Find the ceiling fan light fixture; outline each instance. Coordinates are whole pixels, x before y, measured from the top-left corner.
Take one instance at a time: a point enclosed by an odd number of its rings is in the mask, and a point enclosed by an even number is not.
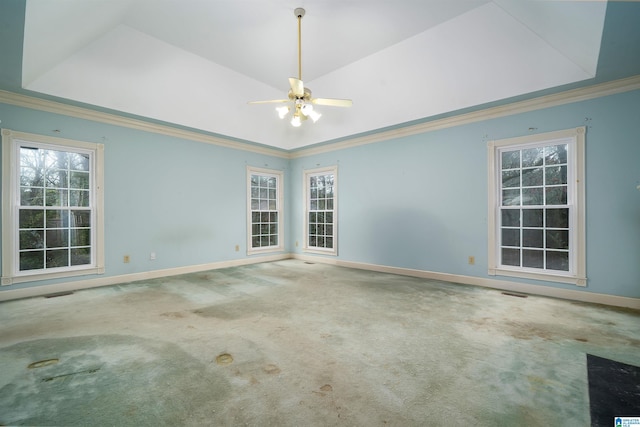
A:
[[[281,107],[276,107],[276,110],[280,119],[284,119],[287,114],[289,113],[290,109],[288,106],[283,106]]]
[[[297,19],[298,27],[298,77],[289,77],[290,90],[288,92],[288,99],[282,99],[263,101],[253,101],[248,103],[253,104],[292,102],[294,109],[290,123],[295,127],[300,127],[303,121],[310,117],[314,123],[321,117],[321,114],[315,111],[312,104],[346,107],[350,107],[352,104],[351,100],[339,99],[312,98],[311,90],[304,86],[302,79],[302,64],[301,21],[306,12],[303,8],[297,8],[293,11]],[[291,111],[290,107],[284,106],[282,107],[277,107],[276,110],[280,119],[284,119]]]

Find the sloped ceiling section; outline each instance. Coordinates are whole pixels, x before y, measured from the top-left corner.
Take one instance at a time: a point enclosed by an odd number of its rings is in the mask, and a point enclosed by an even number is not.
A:
[[[468,107],[595,77],[607,2],[496,0],[492,1],[326,0],[321,2],[281,0],[221,0],[206,2],[199,0],[67,0],[63,1],[27,0],[23,61],[23,87],[29,90],[284,149],[293,149],[362,133]],[[323,115],[318,123],[305,122],[301,128],[292,128],[286,120],[278,120],[272,105],[248,105],[246,101],[286,98],[289,76],[297,76],[297,23],[292,10],[305,6],[307,13],[302,22],[303,79],[316,97],[353,99],[353,108],[316,107]]]

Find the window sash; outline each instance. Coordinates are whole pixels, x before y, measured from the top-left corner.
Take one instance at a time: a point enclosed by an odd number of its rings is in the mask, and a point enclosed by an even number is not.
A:
[[[247,254],[284,250],[283,233],[282,196],[282,184],[283,176],[282,172],[267,169],[247,167],[247,201],[248,205],[247,234]]]
[[[306,171],[304,175],[305,189],[305,207],[304,228],[305,236],[303,250],[307,251],[333,255],[337,255],[337,168],[331,167]]]
[[[102,215],[98,215],[103,199],[103,176],[102,171],[103,145],[23,133],[3,129],[3,237],[3,285],[30,281],[89,274],[104,274],[103,231]],[[28,150],[33,150],[34,155],[30,159]]]
[[[585,268],[584,177],[584,127],[568,130],[488,142],[489,178],[489,274],[519,277],[575,284],[581,286],[586,286]],[[547,162],[546,153],[539,148],[567,145],[566,159],[556,151]],[[536,152],[543,152],[543,157],[536,156]],[[561,216],[564,222],[558,221]]]

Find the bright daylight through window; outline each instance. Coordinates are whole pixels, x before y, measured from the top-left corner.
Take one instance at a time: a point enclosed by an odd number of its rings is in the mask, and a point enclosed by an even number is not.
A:
[[[283,176],[282,172],[264,169],[253,168],[249,167],[247,172],[249,185],[248,192],[248,204],[250,208],[248,214],[248,226],[249,232],[248,253],[271,251],[284,249],[282,231],[282,186]]]
[[[305,204],[306,208],[305,221],[305,227],[307,234],[304,249],[310,252],[316,252],[335,255],[337,251],[336,227],[337,215],[337,167],[318,169],[305,172]]]
[[[5,130],[3,134],[3,157],[5,161],[3,171],[3,192],[10,196],[3,199],[3,238],[3,253],[9,254],[3,261],[3,283],[19,281],[21,277],[53,278],[77,274],[102,273],[102,239],[98,211],[102,204],[101,179],[96,171],[102,159],[102,145],[15,133]]]
[[[584,286],[584,197],[583,176],[584,128],[491,142],[489,146],[491,211],[490,218],[490,273],[574,283]]]

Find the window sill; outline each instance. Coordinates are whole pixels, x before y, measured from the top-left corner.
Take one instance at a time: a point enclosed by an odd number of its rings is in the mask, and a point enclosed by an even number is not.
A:
[[[49,273],[43,273],[31,274],[16,276],[4,276],[0,279],[3,286],[21,283],[40,281],[44,280],[62,278],[79,276],[90,275],[99,275],[104,274],[105,270],[104,267],[95,267],[95,268]]]
[[[567,275],[521,271],[509,270],[494,268],[490,268],[487,274],[494,276],[506,276],[523,278],[537,280],[571,284],[582,287],[587,287],[587,277],[579,277],[571,275]]]
[[[279,246],[277,247],[271,247],[259,248],[251,249],[247,250],[247,255],[256,255],[260,254],[278,252],[282,252],[285,250],[284,247]]]

